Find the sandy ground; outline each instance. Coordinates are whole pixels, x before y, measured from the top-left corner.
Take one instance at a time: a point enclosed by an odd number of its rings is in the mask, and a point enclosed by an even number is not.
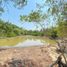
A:
[[[13,58],[18,59],[22,59],[20,60],[25,59],[33,59],[31,60],[36,61],[34,62],[40,66],[37,67],[49,67],[49,66],[52,62],[52,60],[50,56],[49,55],[49,50],[50,46],[38,46],[36,47],[29,47],[25,48],[27,47],[23,48],[11,48],[3,50],[0,51],[0,63],[4,64],[6,61],[9,61]]]

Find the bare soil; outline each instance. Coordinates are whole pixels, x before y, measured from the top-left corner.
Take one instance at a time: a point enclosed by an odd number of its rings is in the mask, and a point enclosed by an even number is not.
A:
[[[8,48],[0,51],[0,63],[3,65],[8,62],[11,61],[12,58],[16,59],[20,59],[23,60],[24,59],[33,61],[31,62],[35,64],[33,65],[38,65],[36,66],[31,66],[34,67],[50,67],[48,66],[52,63],[52,59],[49,55],[50,52],[49,51],[50,46],[49,45],[47,46],[42,46],[32,47],[18,48]],[[25,67],[27,67],[26,65]],[[28,67],[29,67],[29,66],[28,65]]]

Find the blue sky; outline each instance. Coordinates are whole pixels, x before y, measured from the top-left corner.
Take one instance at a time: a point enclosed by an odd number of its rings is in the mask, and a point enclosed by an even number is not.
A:
[[[32,23],[28,23],[26,22],[24,23],[20,21],[20,15],[25,15],[30,13],[32,11],[30,10],[35,10],[36,8],[36,2],[41,3],[42,5],[42,0],[28,0],[28,2],[26,6],[21,9],[18,9],[13,6],[12,3],[6,4],[5,10],[6,10],[2,15],[1,17],[0,15],[0,18],[6,21],[8,21],[20,27],[22,27],[26,29],[32,29],[32,30],[36,29],[36,26]],[[45,7],[44,11],[46,11],[47,7]],[[39,28],[40,30],[40,27]]]

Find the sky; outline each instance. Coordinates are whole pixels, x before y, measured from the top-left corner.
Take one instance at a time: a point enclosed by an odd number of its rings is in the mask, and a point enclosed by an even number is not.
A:
[[[34,23],[30,23],[24,22],[24,23],[20,21],[20,15],[25,15],[29,14],[32,10],[36,10],[36,2],[41,3],[42,5],[42,0],[28,0],[27,5],[25,6],[21,9],[15,8],[12,4],[12,3],[7,4],[6,2],[4,9],[5,7],[5,11],[0,17],[1,19],[5,21],[9,21],[11,23],[16,25],[20,27],[22,27],[29,30],[35,30],[36,29],[36,25],[35,27]],[[46,12],[47,7],[44,8],[46,9],[42,9]],[[38,30],[42,28],[40,27],[39,27]]]

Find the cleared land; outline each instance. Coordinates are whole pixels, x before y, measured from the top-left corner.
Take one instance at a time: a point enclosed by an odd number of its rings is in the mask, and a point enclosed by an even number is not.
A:
[[[0,63],[3,64],[7,63],[8,62],[13,58],[15,59],[19,59],[23,60],[24,59],[28,60],[32,60],[33,64],[35,63],[35,65],[36,65],[37,63],[38,67],[50,67],[48,66],[52,63],[52,59],[49,55],[49,47],[51,46],[47,45],[49,46],[44,46],[34,47],[20,48],[13,48],[2,50],[0,52]],[[35,66],[33,66],[35,67],[37,66]],[[29,67],[29,66],[28,65],[28,67]]]

